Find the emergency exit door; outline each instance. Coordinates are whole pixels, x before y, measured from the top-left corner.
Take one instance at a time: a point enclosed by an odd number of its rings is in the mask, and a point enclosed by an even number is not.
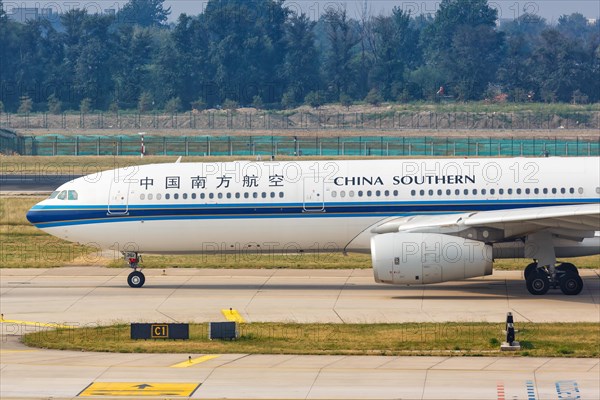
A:
[[[128,214],[128,208],[129,188],[130,184],[122,181],[117,182],[111,181],[111,184],[109,192],[108,210],[108,214],[115,215],[124,215]]]
[[[311,212],[321,212],[325,210],[324,201],[324,177],[305,177],[303,180],[303,189],[304,193],[303,198],[303,207],[304,211]]]

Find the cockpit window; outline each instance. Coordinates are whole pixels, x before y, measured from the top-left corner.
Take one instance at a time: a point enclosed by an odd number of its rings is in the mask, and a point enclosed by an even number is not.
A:
[[[67,192],[68,191],[64,190],[62,191],[61,191],[59,195],[56,197],[60,200],[65,200],[67,196]]]
[[[77,192],[73,190],[69,190],[68,193],[68,200],[77,200],[78,198],[78,194]]]
[[[59,191],[56,191],[52,192],[49,198],[49,199],[53,199],[57,197],[60,192]]]

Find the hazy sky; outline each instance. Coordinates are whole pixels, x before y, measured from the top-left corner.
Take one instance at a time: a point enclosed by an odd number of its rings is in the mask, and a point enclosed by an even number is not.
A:
[[[490,5],[498,9],[500,18],[512,19],[517,17],[525,11],[540,15],[550,22],[556,21],[560,15],[578,12],[589,18],[600,18],[600,0],[539,0],[533,1],[511,0],[489,0]],[[123,5],[127,1],[115,0],[63,0],[57,1],[47,0],[3,0],[5,9],[9,12],[12,7],[36,7],[41,8],[48,7],[58,11],[67,11],[71,8],[86,8],[90,10],[101,10],[107,8],[117,8]],[[294,0],[285,2],[291,8],[305,12],[312,18],[318,18],[328,7],[346,7],[350,15],[354,17],[361,15],[365,0],[336,1]],[[413,14],[424,13],[434,13],[441,1],[420,0],[408,1],[380,0],[367,0],[367,7],[370,13],[376,15],[389,12],[394,6],[398,6],[405,10],[411,10]],[[201,12],[207,4],[207,0],[166,0],[165,4],[173,9],[170,20],[175,20],[180,13],[184,12],[195,15]]]

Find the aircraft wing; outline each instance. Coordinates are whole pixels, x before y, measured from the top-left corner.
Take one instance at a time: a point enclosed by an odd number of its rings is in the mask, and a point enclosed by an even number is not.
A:
[[[470,237],[484,241],[493,242],[503,241],[527,235],[544,230],[566,238],[579,241],[587,237],[594,237],[595,231],[600,231],[600,203],[591,204],[539,207],[476,212],[440,215],[424,215],[420,216],[396,218],[388,220],[373,229],[372,233],[409,232],[417,232],[438,233]]]

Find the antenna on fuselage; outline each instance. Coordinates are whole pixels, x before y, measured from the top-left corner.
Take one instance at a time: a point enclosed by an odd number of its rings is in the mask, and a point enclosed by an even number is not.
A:
[[[178,162],[179,164],[182,158],[182,156],[181,156],[175,161],[176,165]]]

